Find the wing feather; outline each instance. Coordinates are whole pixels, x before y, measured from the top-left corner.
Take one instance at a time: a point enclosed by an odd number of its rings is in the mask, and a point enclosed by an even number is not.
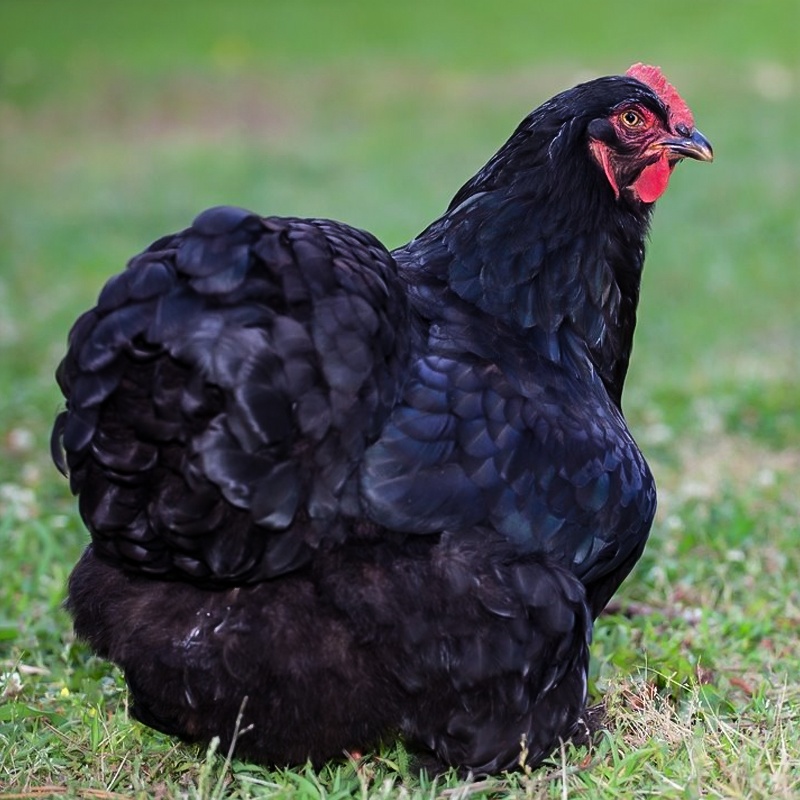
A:
[[[53,430],[55,460],[68,471],[98,555],[130,569],[172,577],[189,575],[211,584],[260,580],[301,566],[323,539],[346,536],[345,516],[357,512],[356,471],[365,448],[373,441],[401,391],[409,340],[406,298],[391,255],[371,235],[331,221],[259,217],[242,209],[218,208],[203,212],[189,229],[155,243],[106,284],[95,307],[77,321],[57,377],[68,404]]]

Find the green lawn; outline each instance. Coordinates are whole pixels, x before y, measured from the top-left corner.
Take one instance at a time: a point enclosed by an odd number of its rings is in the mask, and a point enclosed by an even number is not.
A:
[[[800,6],[792,0],[649,3],[415,0],[402,3],[308,0],[130,2],[2,0],[0,18],[0,791],[16,797],[560,797],[800,797],[800,327],[800,74],[797,46]],[[448,774],[434,783],[418,776],[403,748],[393,743],[357,764],[333,764],[322,771],[272,772],[179,745],[128,720],[121,676],[74,641],[62,603],[68,573],[87,539],[64,482],[49,463],[47,438],[61,399],[52,377],[73,318],[93,301],[104,279],[153,239],[184,226],[205,206],[229,202],[269,213],[333,216],[372,231],[393,247],[424,228],[534,105],[582,78],[623,71],[637,59],[660,64],[687,100],[718,155],[714,165],[682,164],[658,208],[647,264],[626,412],[660,482],[660,511],[647,553],[596,629],[592,680],[595,699],[606,697],[606,730],[590,748],[567,746],[540,770],[475,783]]]

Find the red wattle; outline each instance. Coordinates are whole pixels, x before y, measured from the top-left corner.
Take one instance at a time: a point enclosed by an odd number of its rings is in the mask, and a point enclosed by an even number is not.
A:
[[[674,164],[670,163],[665,154],[658,161],[645,167],[632,185],[633,190],[641,201],[645,203],[651,203],[658,199],[666,190]]]

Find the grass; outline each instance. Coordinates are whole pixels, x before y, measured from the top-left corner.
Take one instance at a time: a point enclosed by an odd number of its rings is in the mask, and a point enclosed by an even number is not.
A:
[[[800,322],[798,113],[797,10],[790,2],[672,2],[669,8],[614,0],[536,4],[514,0],[498,9],[483,3],[238,2],[109,3],[6,0],[0,7],[0,482],[0,786],[6,796],[247,798],[266,797],[794,797],[800,794],[800,596],[795,578],[800,570]],[[660,63],[685,95],[718,155],[714,166],[684,164],[658,208],[648,259],[626,410],[660,484],[660,510],[647,553],[596,628],[591,691],[607,705],[606,731],[590,747],[568,745],[539,770],[472,782],[450,773],[432,782],[418,775],[401,744],[320,770],[271,771],[177,744],[130,721],[121,676],[75,641],[61,603],[69,570],[87,540],[67,490],[48,462],[46,439],[60,399],[52,379],[72,319],[92,302],[103,280],[150,240],[186,224],[202,207],[227,201],[268,212],[330,215],[372,230],[390,245],[400,244],[439,213],[461,182],[482,164],[530,107],[582,77],[622,70],[639,59]]]

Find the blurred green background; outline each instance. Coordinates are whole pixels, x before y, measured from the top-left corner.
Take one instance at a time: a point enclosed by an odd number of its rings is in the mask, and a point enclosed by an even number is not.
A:
[[[656,211],[625,408],[661,485],[661,512],[648,553],[623,592],[652,604],[719,608],[698,644],[674,616],[650,635],[642,620],[602,625],[596,636],[594,680],[603,683],[616,667],[624,677],[644,662],[688,680],[697,658],[763,674],[764,640],[784,643],[794,661],[771,663],[776,685],[797,674],[796,545],[800,524],[800,6],[796,0],[671,0],[667,2],[412,0],[396,3],[349,0],[192,0],[0,0],[0,668],[29,663],[42,671],[24,675],[19,725],[9,723],[11,743],[31,754],[13,765],[18,781],[26,780],[41,752],[56,764],[60,745],[43,751],[35,717],[44,709],[82,725],[80,701],[64,707],[64,690],[91,692],[101,669],[71,644],[67,616],[59,610],[69,569],[86,539],[65,484],[48,462],[49,429],[62,400],[52,377],[74,318],[93,303],[104,280],[156,237],[184,227],[206,206],[229,203],[272,214],[331,216],[370,230],[392,248],[411,238],[444,209],[452,195],[497,149],[531,108],[582,79],[624,71],[636,60],[660,65],[693,109],[698,126],[715,146],[715,164],[681,164]],[[751,631],[746,649],[735,625]],[[62,774],[44,766],[41,781]],[[773,573],[761,564],[785,564]]]
[[[682,164],[657,212],[647,267],[628,405],[632,412],[662,391],[694,393],[718,382],[795,383],[800,357],[798,50],[800,46],[800,3],[781,0],[672,0],[668,3],[595,2],[438,2],[416,0],[400,3],[308,0],[219,3],[207,2],[3,0],[0,4],[0,377],[5,388],[0,420],[24,422],[35,408],[43,426],[59,400],[48,385],[71,319],[91,302],[104,279],[155,237],[185,226],[201,208],[227,202],[269,213],[332,216],[371,230],[392,247],[408,239],[439,214],[460,184],[484,163],[532,106],[581,79],[623,71],[636,60],[660,64],[693,108],[698,125],[716,147],[715,165]]]

